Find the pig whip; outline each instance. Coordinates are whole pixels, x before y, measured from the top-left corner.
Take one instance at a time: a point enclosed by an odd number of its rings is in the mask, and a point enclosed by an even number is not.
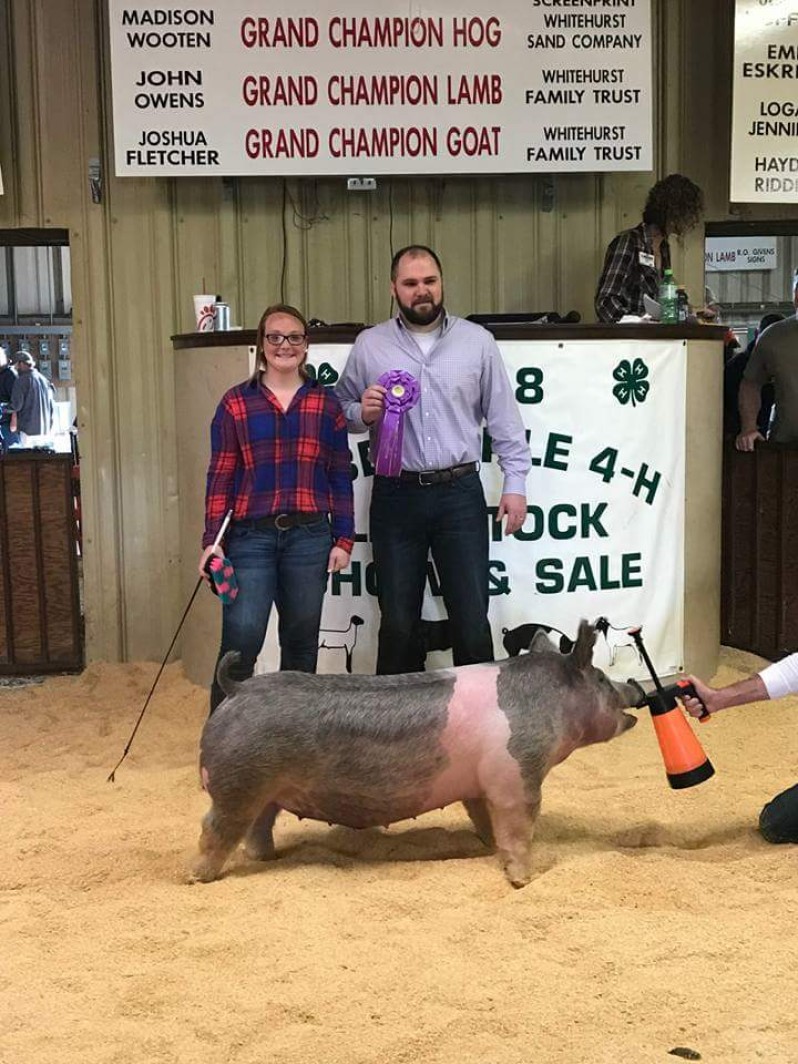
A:
[[[199,576],[168,649],[165,655],[130,736],[121,757],[108,776],[106,782],[115,783],[115,774],[125,759],[131,747],[139,727],[167,662],[204,579],[203,576]],[[213,544],[214,548],[219,546],[232,516],[233,511],[229,509]]]

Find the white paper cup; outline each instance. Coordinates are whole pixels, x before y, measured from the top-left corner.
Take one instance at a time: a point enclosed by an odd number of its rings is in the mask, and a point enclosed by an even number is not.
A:
[[[214,313],[215,295],[203,294],[198,294],[193,297],[196,322],[196,332],[203,332],[213,331],[214,327]]]

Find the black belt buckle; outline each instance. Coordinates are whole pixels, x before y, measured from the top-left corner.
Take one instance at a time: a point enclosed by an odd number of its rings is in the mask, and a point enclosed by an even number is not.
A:
[[[291,515],[284,513],[274,516],[274,527],[282,532],[288,530],[296,524],[296,519]]]
[[[443,471],[431,470],[421,471],[418,474],[418,483],[422,486],[430,486],[441,481],[443,478]]]

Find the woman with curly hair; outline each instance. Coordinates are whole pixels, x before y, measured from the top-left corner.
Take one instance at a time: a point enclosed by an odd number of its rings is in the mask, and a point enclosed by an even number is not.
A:
[[[659,285],[665,270],[671,267],[668,236],[681,236],[694,228],[702,216],[704,206],[702,189],[681,174],[671,174],[658,182],[649,190],[641,224],[617,235],[609,245],[595,299],[595,308],[599,320],[608,323],[616,322],[624,315],[640,315],[644,314],[643,295],[656,299]]]

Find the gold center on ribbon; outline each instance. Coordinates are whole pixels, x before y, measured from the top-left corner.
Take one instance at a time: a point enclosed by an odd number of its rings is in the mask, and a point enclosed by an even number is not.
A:
[[[396,383],[392,388],[391,393],[393,396],[398,398],[402,397],[405,393],[405,387],[401,384]]]

